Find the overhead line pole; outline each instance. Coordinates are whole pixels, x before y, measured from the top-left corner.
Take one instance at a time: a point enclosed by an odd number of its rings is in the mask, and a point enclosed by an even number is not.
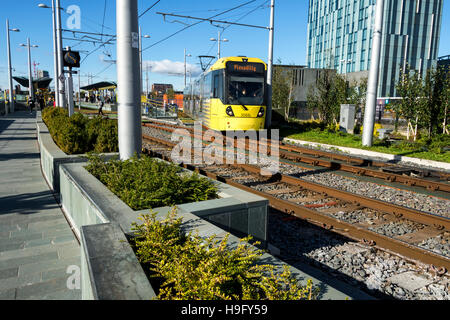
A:
[[[52,9],[53,37],[53,58],[55,77],[54,82],[55,80],[55,106],[60,106],[61,104],[59,100],[59,82],[58,78],[59,74],[58,59],[58,44],[56,32],[56,11],[55,0],[52,0]]]
[[[141,108],[140,103],[140,85],[139,43],[138,6],[137,0],[116,0],[117,50],[117,69],[118,109],[118,127],[119,149],[120,159],[125,160],[130,159],[135,154],[140,155],[142,147]]]
[[[63,57],[62,42],[61,15],[61,11],[60,0],[56,0],[56,14],[55,18],[56,24],[56,29],[57,49],[56,51],[58,63],[58,73],[56,81],[60,81],[58,96],[59,94],[59,99],[60,107],[66,108],[65,89],[64,70]]]
[[[268,95],[266,117],[265,126],[266,130],[271,128],[272,110],[272,86],[273,64],[273,54],[274,32],[274,16],[275,0],[271,0],[271,7],[269,37],[268,67],[267,74],[267,81]]]
[[[376,102],[378,85],[379,69],[381,46],[382,31],[384,8],[384,0],[377,0],[376,5],[376,10],[375,23],[373,33],[372,49],[367,92],[365,112],[363,128],[362,145],[365,146],[372,146],[373,140],[373,134],[376,112]]]

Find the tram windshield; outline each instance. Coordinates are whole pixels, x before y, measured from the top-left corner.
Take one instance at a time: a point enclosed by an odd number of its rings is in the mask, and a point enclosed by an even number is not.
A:
[[[228,92],[228,104],[241,105],[239,104],[248,105],[264,105],[264,77],[235,77],[230,77]]]

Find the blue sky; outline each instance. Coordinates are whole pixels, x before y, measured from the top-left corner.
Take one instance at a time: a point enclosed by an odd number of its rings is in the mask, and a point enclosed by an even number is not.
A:
[[[210,0],[161,0],[158,4],[139,19],[143,34],[151,35],[151,39],[143,39],[143,48],[151,47],[143,51],[144,64],[153,67],[149,73],[149,83],[172,83],[177,91],[184,87],[184,76],[167,75],[167,70],[178,72],[183,70],[185,48],[192,57],[187,58],[188,66],[194,72],[199,69],[199,55],[217,55],[217,42],[209,41],[212,37],[217,38],[217,32],[222,29],[205,22],[189,28],[158,44],[154,44],[195,21],[181,18],[163,17],[155,12],[172,13],[207,18],[252,0],[230,0],[226,1]],[[32,44],[36,44],[40,47],[32,49],[32,60],[39,64],[38,69],[48,70],[53,78],[53,52],[51,10],[38,8],[39,3],[51,4],[51,0],[37,0],[3,1],[0,19],[4,26],[0,28],[0,39],[6,39],[5,22],[9,18],[11,28],[20,28],[20,33],[11,32],[11,41],[12,61],[15,75],[27,76],[27,49],[19,46],[30,37]],[[308,0],[276,0],[275,27],[274,60],[280,59],[282,63],[304,65],[306,61],[306,41]],[[266,61],[268,56],[268,30],[236,26],[229,26],[225,30],[222,36],[230,41],[222,43],[221,56],[242,55],[259,57]],[[78,5],[81,10],[81,31],[116,34],[115,25],[115,0],[61,0],[62,7],[67,8],[71,5]],[[116,67],[105,60],[116,59],[116,45],[107,45],[90,54],[84,61],[81,67],[81,86],[87,84],[87,74],[94,74],[93,82],[108,80],[116,81]],[[263,0],[256,0],[238,9],[219,16],[216,19],[263,26],[268,26],[270,14],[269,1]],[[439,56],[450,54],[450,44],[444,30],[450,30],[450,1],[444,1]],[[4,89],[7,85],[7,65],[6,44],[0,47],[0,88]],[[73,46],[75,50],[84,50],[90,52],[98,48],[92,44],[64,40],[64,46]],[[139,15],[157,1],[155,0],[139,0]],[[63,28],[67,29],[67,21],[71,16],[63,12],[62,19]],[[72,34],[64,32],[63,37],[73,38]],[[146,85],[146,78],[144,73],[144,89]]]

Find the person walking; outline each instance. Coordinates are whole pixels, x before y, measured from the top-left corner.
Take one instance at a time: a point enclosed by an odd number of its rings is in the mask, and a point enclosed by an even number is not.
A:
[[[30,110],[30,114],[32,114],[32,111],[35,106],[34,100],[31,98],[29,100],[29,104],[28,102]]]
[[[41,111],[45,108],[45,101],[43,96],[42,94],[39,98],[39,107]]]
[[[102,109],[103,109],[104,103],[102,99],[99,99],[98,105],[99,107],[98,115],[102,114],[100,115],[104,116]]]

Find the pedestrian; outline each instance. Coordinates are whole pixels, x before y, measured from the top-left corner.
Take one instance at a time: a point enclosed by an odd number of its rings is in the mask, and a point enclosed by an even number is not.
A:
[[[39,107],[41,111],[45,108],[45,101],[43,96],[41,95],[39,98]]]
[[[99,99],[98,105],[99,107],[98,115],[102,114],[101,115],[103,116],[104,115],[102,109],[104,105],[104,101],[103,103],[102,99]]]
[[[30,97],[29,102],[30,114],[32,114],[32,111],[35,106],[34,100],[31,98]]]

